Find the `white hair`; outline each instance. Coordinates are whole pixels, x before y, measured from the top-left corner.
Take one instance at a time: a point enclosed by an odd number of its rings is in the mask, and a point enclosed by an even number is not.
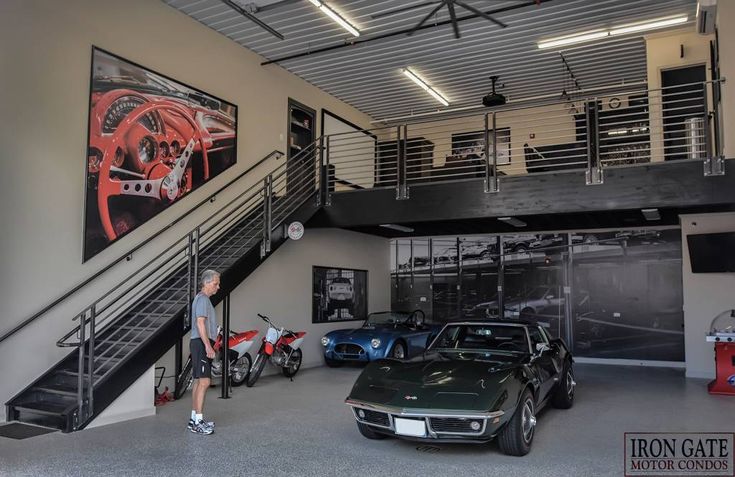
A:
[[[200,281],[200,285],[203,286],[215,280],[215,279],[220,277],[219,273],[213,270],[209,269],[202,271]]]

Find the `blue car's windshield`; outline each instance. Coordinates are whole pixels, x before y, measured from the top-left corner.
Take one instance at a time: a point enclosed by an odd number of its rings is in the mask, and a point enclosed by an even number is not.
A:
[[[373,313],[369,315],[365,323],[367,325],[404,324],[408,319],[410,315],[408,313],[392,312],[380,312],[378,313]]]
[[[430,350],[445,352],[453,351],[460,352],[492,352],[496,351],[505,352],[530,353],[529,343],[524,326],[474,323],[472,324],[465,324],[447,325],[432,344]]]

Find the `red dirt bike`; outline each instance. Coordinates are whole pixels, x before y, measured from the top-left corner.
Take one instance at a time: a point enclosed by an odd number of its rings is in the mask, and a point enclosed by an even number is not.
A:
[[[230,330],[230,336],[228,340],[229,356],[229,373],[232,386],[240,386],[246,381],[249,375],[252,361],[248,351],[254,342],[254,338],[259,334],[258,330],[250,330],[240,333],[236,333]],[[191,354],[189,357],[181,373],[176,381],[174,396],[175,399],[179,399],[191,385],[193,381]],[[223,330],[219,326],[216,340],[213,347],[216,354],[212,364],[212,377],[222,377],[223,362],[222,357]]]
[[[294,332],[283,327],[279,328],[266,316],[259,314],[257,315],[268,324],[268,329],[266,335],[263,339],[260,349],[254,360],[248,377],[245,384],[249,387],[252,387],[261,375],[267,361],[270,361],[274,365],[281,368],[284,376],[291,378],[297,373],[301,365],[302,359],[302,352],[299,348],[306,333],[305,331]]]

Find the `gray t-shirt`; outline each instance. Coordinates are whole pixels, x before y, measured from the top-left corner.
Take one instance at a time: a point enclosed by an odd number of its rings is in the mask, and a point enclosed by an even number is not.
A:
[[[200,292],[195,297],[192,304],[191,331],[191,339],[201,338],[197,326],[197,318],[202,316],[206,317],[206,328],[208,336],[211,340],[215,340],[217,332],[217,326],[215,310],[208,296]]]

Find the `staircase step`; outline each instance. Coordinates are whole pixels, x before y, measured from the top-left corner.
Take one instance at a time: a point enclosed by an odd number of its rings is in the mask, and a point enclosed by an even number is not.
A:
[[[76,403],[76,399],[66,396],[61,397],[57,394],[47,394],[45,395],[53,399],[36,400],[29,401],[15,404],[12,406],[18,411],[28,411],[37,414],[52,416],[59,416],[63,414]],[[38,395],[43,393],[34,393]]]

